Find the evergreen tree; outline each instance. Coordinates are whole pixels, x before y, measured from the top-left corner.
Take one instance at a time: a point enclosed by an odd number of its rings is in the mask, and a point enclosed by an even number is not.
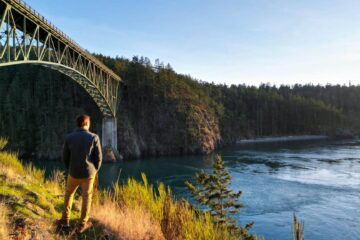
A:
[[[153,65],[147,57],[135,57],[131,60],[118,57],[114,58],[97,55],[97,57],[123,78],[124,81],[120,90],[119,115],[124,116],[128,123],[125,129],[122,121],[118,121],[118,128],[126,131],[119,131],[119,142],[125,146],[134,145],[129,148],[122,148],[121,153],[126,157],[136,157],[150,155],[210,153],[217,146],[225,146],[234,143],[240,139],[267,136],[277,136],[303,134],[321,134],[350,137],[354,135],[360,135],[360,104],[360,86],[330,85],[300,85],[275,87],[268,84],[257,86],[215,84],[199,81],[190,76],[176,73],[171,67],[158,60]],[[101,114],[93,101],[82,87],[67,77],[50,69],[28,65],[0,68],[0,134],[9,138],[9,148],[18,151],[20,155],[29,154],[47,158],[59,158],[64,133],[73,130],[73,118],[78,114],[86,112],[92,116],[92,130],[101,133]],[[134,151],[129,149],[139,149]]]
[[[193,197],[201,204],[207,207],[214,220],[215,223],[223,227],[227,228],[234,233],[237,233],[241,239],[251,240],[256,238],[248,233],[248,231],[254,223],[253,222],[245,225],[245,227],[239,227],[236,222],[236,221],[232,216],[239,212],[240,209],[244,207],[243,204],[239,203],[238,201],[242,193],[241,191],[235,192],[230,189],[231,180],[231,176],[228,171],[224,166],[224,163],[220,155],[216,155],[213,167],[213,173],[209,174],[204,172],[196,173],[195,178],[198,186],[195,186],[186,180],[185,184],[192,193]]]

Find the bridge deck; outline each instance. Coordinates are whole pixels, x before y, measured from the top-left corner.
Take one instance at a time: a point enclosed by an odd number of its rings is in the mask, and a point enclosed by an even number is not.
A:
[[[3,0],[9,3],[17,9],[18,13],[24,15],[35,23],[39,25],[44,29],[45,29],[56,37],[62,42],[78,52],[90,61],[94,62],[95,64],[114,79],[121,82],[121,78],[101,62],[93,56],[86,50],[81,47],[74,41],[44,17],[24,2],[25,1],[18,0]],[[18,29],[22,30],[22,24],[18,24],[17,27]],[[39,36],[45,38],[46,36],[44,33],[44,36]],[[31,27],[31,25],[28,26]]]
[[[4,67],[19,64],[35,64],[51,68],[68,76],[82,86],[89,94],[93,99],[105,117],[116,117],[118,98],[118,88],[121,82],[121,78],[97,59],[79,45],[24,2],[20,0],[0,0],[0,67]]]

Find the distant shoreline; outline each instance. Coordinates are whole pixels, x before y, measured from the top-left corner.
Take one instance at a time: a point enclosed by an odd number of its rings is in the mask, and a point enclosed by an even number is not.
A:
[[[323,135],[302,135],[298,136],[291,136],[271,137],[263,137],[251,139],[241,139],[236,141],[236,144],[242,144],[257,143],[261,143],[280,142],[296,141],[315,140],[322,140],[329,139],[329,136]]]

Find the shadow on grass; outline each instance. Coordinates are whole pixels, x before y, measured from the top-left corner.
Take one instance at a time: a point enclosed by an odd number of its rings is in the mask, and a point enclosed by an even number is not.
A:
[[[115,234],[105,228],[102,224],[95,220],[91,219],[90,221],[92,222],[93,226],[88,229],[83,233],[82,234],[78,232],[78,224],[77,220],[71,220],[70,222],[70,226],[68,227],[63,227],[57,226],[55,232],[56,234],[64,239],[69,240],[115,240],[119,238],[114,238]]]

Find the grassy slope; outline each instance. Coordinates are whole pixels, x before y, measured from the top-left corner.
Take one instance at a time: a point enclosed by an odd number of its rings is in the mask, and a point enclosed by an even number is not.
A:
[[[53,233],[54,231],[52,224],[54,220],[60,217],[60,212],[63,205],[62,195],[63,189],[60,184],[53,180],[45,180],[44,175],[44,171],[37,169],[30,165],[24,166],[20,163],[15,154],[4,152],[0,152],[0,202],[3,207],[1,210],[4,216],[9,216],[4,221],[9,224],[0,226],[9,228],[3,230],[3,231],[18,237],[23,240],[32,235],[38,238],[49,239],[54,239]]]
[[[53,222],[60,217],[63,207],[64,179],[63,173],[53,172],[51,179],[44,179],[44,172],[30,165],[24,166],[18,159],[16,155],[1,150],[3,145],[0,137],[0,239],[17,239],[9,236],[17,235],[19,239],[27,239],[31,236],[36,239],[142,239],[239,239],[230,234],[227,230],[214,225],[210,216],[196,212],[192,209],[186,201],[174,201],[169,190],[161,183],[156,190],[147,181],[144,174],[142,183],[130,178],[123,186],[114,183],[114,191],[103,191],[98,193],[94,200],[92,215],[94,226],[85,235],[72,237],[56,234]],[[80,200],[76,200],[73,208],[72,223],[73,225],[79,217]]]
[[[6,239],[7,236],[9,236],[8,229],[8,211],[7,206],[3,203],[1,201],[0,206],[0,239]]]

